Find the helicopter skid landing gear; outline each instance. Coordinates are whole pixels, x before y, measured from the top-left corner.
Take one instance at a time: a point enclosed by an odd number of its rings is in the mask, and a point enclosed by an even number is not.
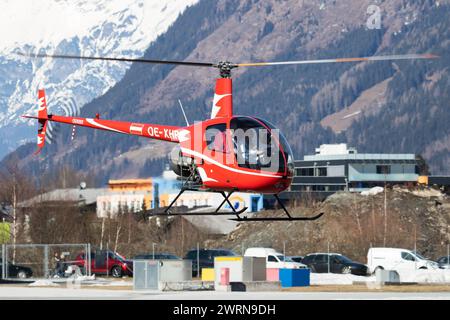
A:
[[[236,218],[228,219],[239,222],[264,221],[311,221],[319,219],[324,213],[320,213],[314,216],[304,217],[293,217],[286,208],[282,202],[279,198],[277,194],[273,194],[276,200],[286,214],[286,217],[242,217],[239,215],[243,213],[249,208],[245,207],[240,210],[236,210],[232,204],[229,199],[234,192],[233,190],[227,194],[223,191],[209,191],[219,193],[224,197],[224,199],[215,211],[205,212],[192,212],[186,213],[176,212],[172,212],[171,209],[179,197],[186,191],[199,191],[198,189],[186,188],[182,188],[174,199],[167,208],[162,211],[152,213],[151,216],[205,216],[232,215],[236,215]],[[227,202],[232,211],[230,212],[218,212]]]
[[[227,194],[223,191],[209,191],[219,193],[225,198],[215,211],[209,212],[190,212],[188,213],[172,212],[171,209],[179,197],[186,191],[199,191],[196,189],[186,188],[182,188],[174,199],[167,208],[159,212],[155,212],[150,215],[155,216],[190,216],[223,215],[236,215],[237,219],[243,219],[239,215],[244,212],[249,208],[245,207],[240,210],[236,210],[232,204],[229,199],[234,192],[233,190]],[[219,212],[219,211],[225,203],[228,203],[232,211],[230,212]]]
[[[290,215],[290,214],[284,205],[279,198],[277,194],[273,195],[287,216],[288,217],[249,217],[251,218],[245,217],[239,217],[229,220],[232,220],[240,222],[261,221],[311,221],[319,219],[324,213],[322,212],[314,216],[308,217],[294,217]]]

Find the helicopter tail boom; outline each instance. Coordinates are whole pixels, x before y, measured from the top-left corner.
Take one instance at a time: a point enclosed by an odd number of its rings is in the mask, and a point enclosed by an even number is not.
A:
[[[37,119],[39,123],[37,146],[38,144],[38,150],[36,153],[40,152],[44,146],[45,142],[46,130],[48,121],[56,122],[102,130],[145,137],[160,140],[176,143],[180,141],[178,137],[179,131],[183,127],[152,124],[139,123],[100,119],[98,113],[95,118],[87,118],[63,116],[48,114],[45,94],[44,90],[39,90],[39,103],[38,116],[23,115],[22,117],[27,118]]]

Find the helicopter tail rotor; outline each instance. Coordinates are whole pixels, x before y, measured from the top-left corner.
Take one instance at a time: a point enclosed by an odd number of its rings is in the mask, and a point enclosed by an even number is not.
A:
[[[33,116],[23,115],[22,117],[26,118],[37,119],[39,124],[38,129],[37,142],[38,150],[33,154],[38,155],[42,150],[45,144],[47,127],[48,127],[48,120],[47,105],[45,93],[45,89],[39,89],[38,94],[39,103],[38,110],[38,116]]]

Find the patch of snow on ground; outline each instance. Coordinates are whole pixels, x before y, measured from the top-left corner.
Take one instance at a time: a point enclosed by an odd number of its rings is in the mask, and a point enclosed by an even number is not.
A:
[[[362,195],[366,196],[379,194],[380,193],[384,191],[384,188],[382,187],[377,186],[375,187],[374,187],[366,191],[362,191],[361,194]]]
[[[95,285],[108,286],[132,286],[133,284],[133,282],[131,281],[122,280],[118,281],[113,281],[109,280],[101,281],[100,278],[98,283],[95,283]]]
[[[38,280],[34,282],[29,284],[28,286],[34,287],[47,286],[57,286],[59,285],[55,283],[50,280],[46,279],[41,279],[43,280]]]
[[[399,271],[400,281],[402,282],[425,283],[450,283],[450,270],[446,269],[441,269],[437,270],[425,270],[403,271]]]
[[[313,285],[351,285],[355,282],[375,282],[376,279],[375,276],[358,276],[350,274],[344,274],[322,273],[311,273],[310,278],[310,284]]]

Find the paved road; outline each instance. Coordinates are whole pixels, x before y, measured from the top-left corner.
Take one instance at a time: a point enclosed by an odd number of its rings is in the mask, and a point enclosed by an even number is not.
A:
[[[406,293],[392,292],[215,292],[211,291],[185,292],[137,292],[130,290],[85,289],[59,288],[14,287],[2,285],[0,288],[0,300],[11,299],[103,299],[174,300],[184,300],[188,299],[201,300],[262,300],[266,299],[281,300],[312,300],[323,299],[327,300],[368,299],[379,299],[383,300],[402,299],[422,300],[426,299],[441,300],[450,300],[450,292],[410,292]]]

